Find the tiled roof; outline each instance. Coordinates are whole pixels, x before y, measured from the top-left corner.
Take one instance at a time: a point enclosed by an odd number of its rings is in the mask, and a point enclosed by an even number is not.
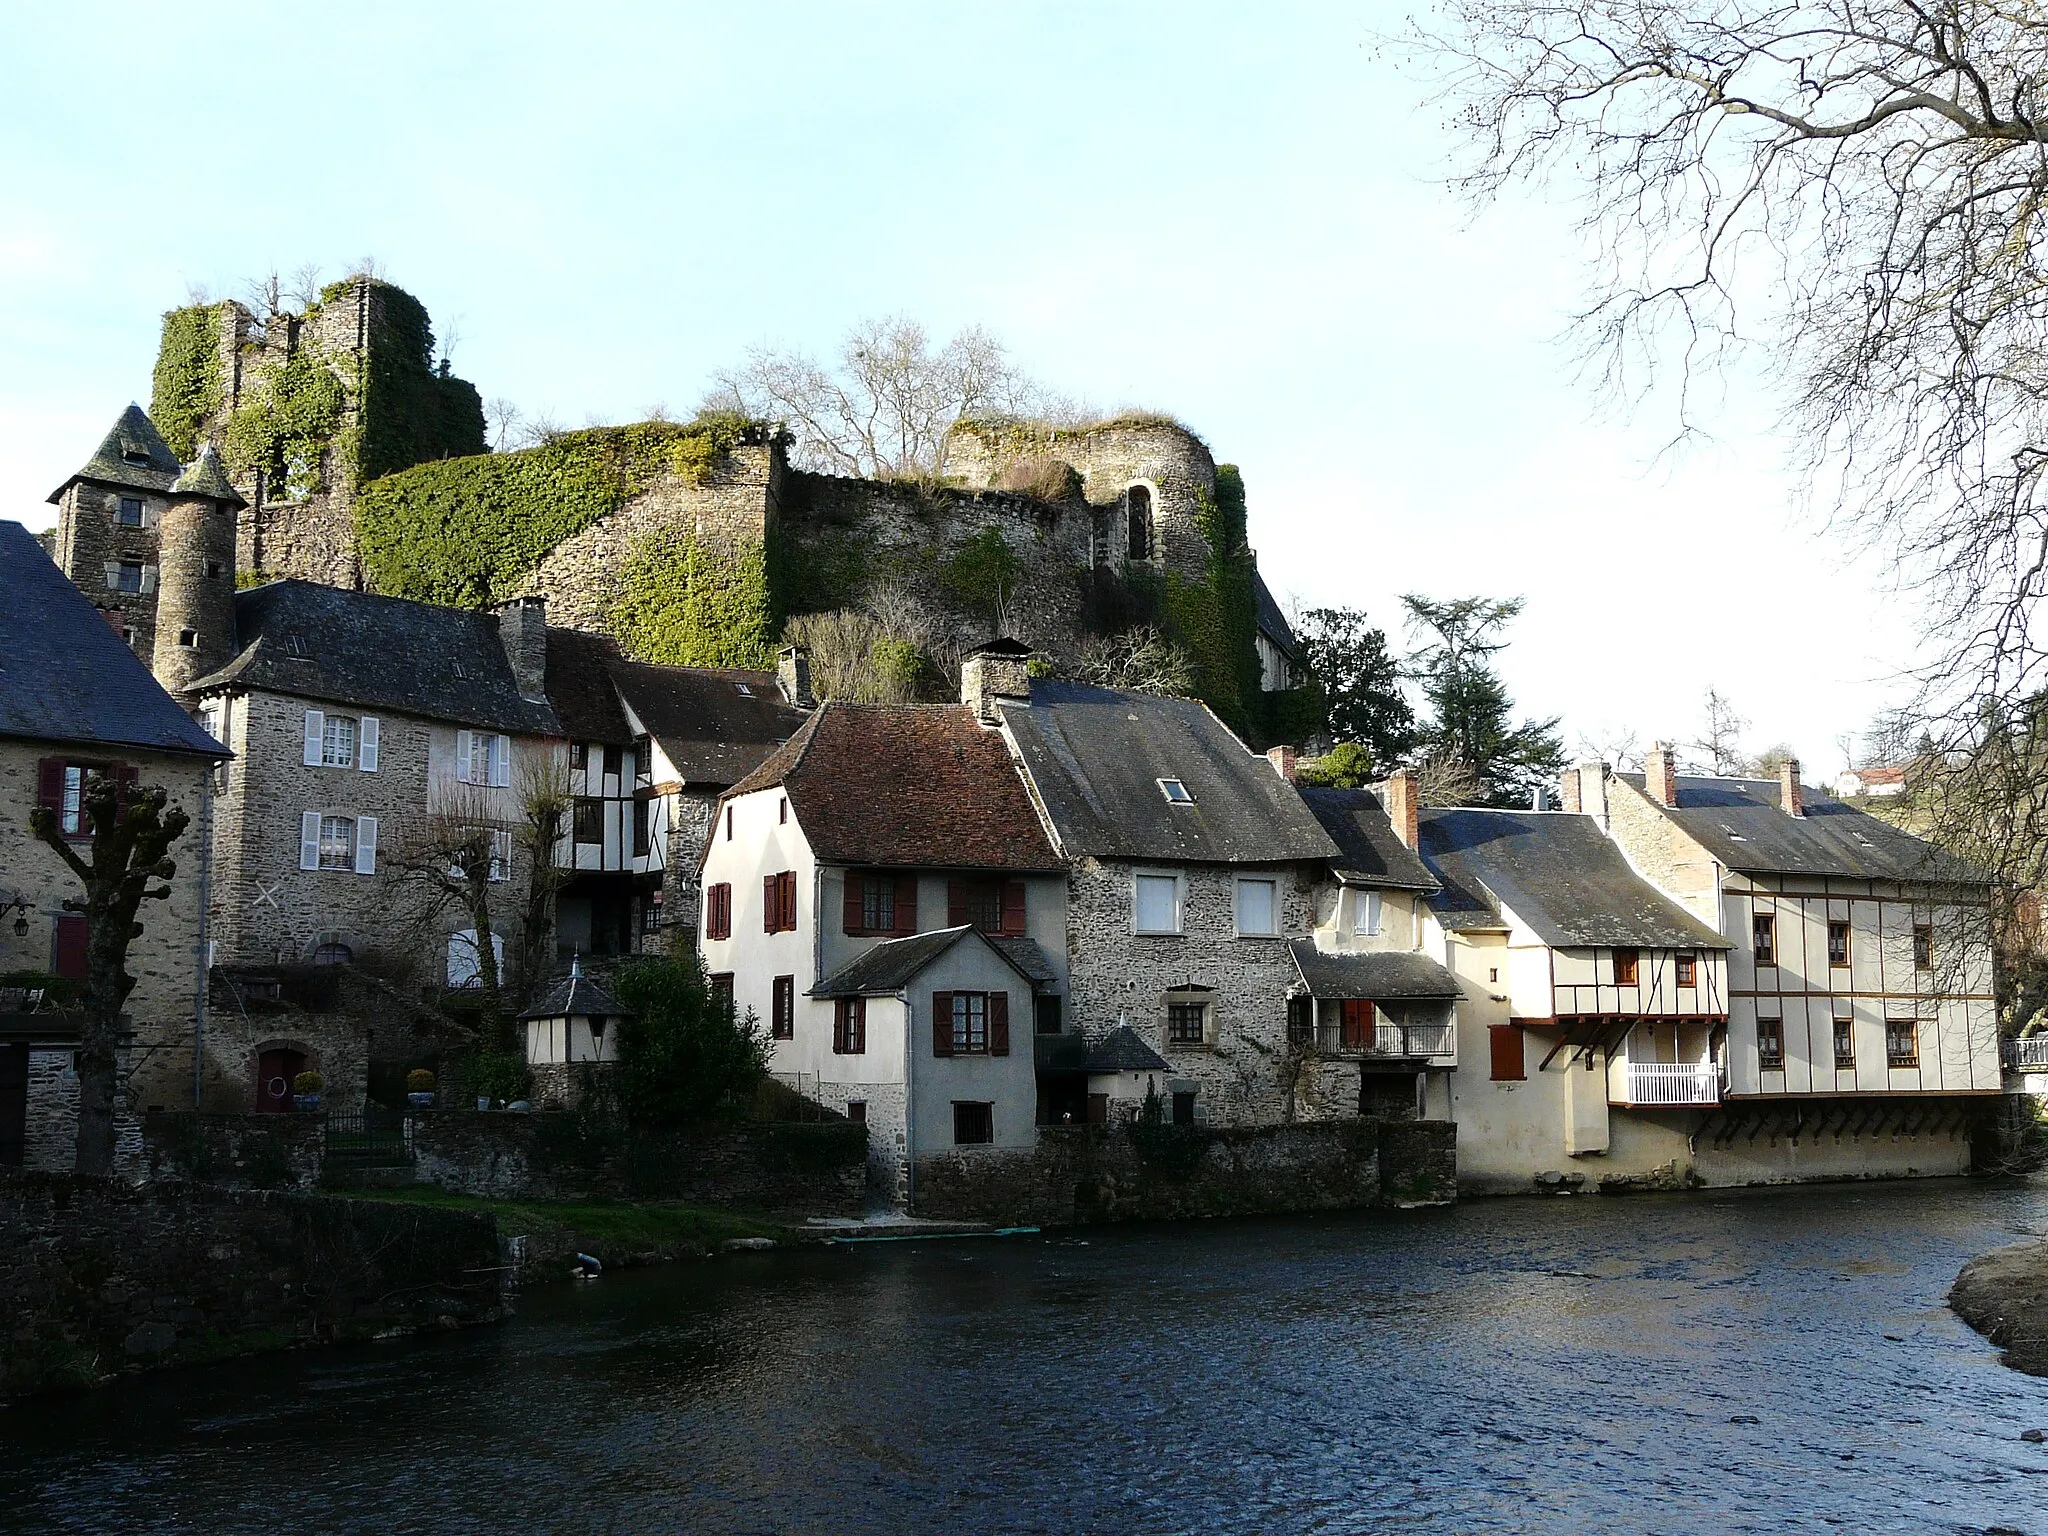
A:
[[[545,692],[564,735],[571,740],[626,746],[633,734],[611,679],[611,668],[622,660],[617,644],[611,637],[549,626],[546,635]]]
[[[555,982],[535,1004],[518,1017],[523,1020],[572,1016],[622,1017],[628,1012],[610,993],[590,978],[581,974],[579,966],[570,975]]]
[[[1378,1001],[1456,999],[1462,992],[1456,979],[1445,967],[1424,955],[1412,952],[1329,953],[1318,950],[1312,940],[1297,940],[1288,945],[1308,991],[1318,998],[1363,999]]]
[[[1298,793],[1340,850],[1335,866],[1339,878],[1352,883],[1398,889],[1434,891],[1439,883],[1416,853],[1401,842],[1375,793],[1362,789],[1301,788]]]
[[[822,705],[790,740],[728,792],[735,795],[782,785],[817,859],[827,864],[901,868],[1054,871],[1064,867],[1047,840],[1008,749],[998,734],[981,728],[967,707],[833,703]]]
[[[1162,1072],[1170,1070],[1170,1065],[1160,1053],[1141,1038],[1131,1026],[1120,1024],[1090,1049],[1081,1070],[1091,1074],[1105,1074],[1123,1072]]]
[[[141,407],[131,403],[84,465],[46,498],[55,504],[74,481],[81,479],[149,491],[168,492],[185,469]]]
[[[1989,876],[1935,846],[1809,786],[1802,786],[1803,817],[1782,812],[1778,781],[1684,776],[1677,779],[1677,807],[1656,807],[1729,868],[1749,873],[1835,875],[1864,879],[1988,883]],[[1644,785],[1641,773],[1619,776],[1639,789]]]
[[[968,936],[987,945],[1027,981],[1034,981],[1008,949],[967,925],[913,935],[876,945],[812,987],[807,995],[821,998],[863,995],[888,995],[903,991],[920,972]]]
[[[64,576],[32,535],[19,523],[0,520],[0,735],[91,746],[129,747],[221,757],[229,755],[167,693],[91,602]]]
[[[237,657],[194,685],[195,690],[250,689],[397,712],[517,734],[559,735],[554,712],[544,703],[521,696],[492,615],[284,579],[240,592],[236,598]]]
[[[1210,863],[1337,861],[1340,851],[1291,784],[1282,779],[1264,757],[1253,753],[1198,701],[1111,690],[1073,683],[1036,681],[1029,704],[1002,702],[1003,717],[1067,855]],[[1171,803],[1160,780],[1177,780],[1193,798],[1190,804]]]
[[[1442,925],[1453,929],[1500,928],[1509,910],[1545,943],[1557,947],[1624,947],[1727,949],[1728,941],[1634,873],[1618,846],[1601,832],[1591,817],[1572,813],[1470,809],[1424,809],[1420,814],[1421,852],[1444,886],[1430,904]]]
[[[208,442],[202,445],[199,456],[193,463],[185,467],[171,488],[174,493],[206,497],[237,507],[246,507],[248,503],[231,483],[212,444]]]

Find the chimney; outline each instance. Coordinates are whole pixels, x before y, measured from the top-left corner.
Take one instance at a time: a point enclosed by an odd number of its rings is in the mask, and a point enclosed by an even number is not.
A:
[[[1416,849],[1419,838],[1419,809],[1417,780],[1412,772],[1404,769],[1393,774],[1382,784],[1382,797],[1395,834],[1407,848]]]
[[[1583,765],[1575,767],[1568,767],[1560,770],[1559,789],[1559,798],[1562,809],[1571,813],[1579,813],[1582,809],[1580,782]]]
[[[1780,766],[1780,808],[1793,817],[1804,817],[1804,807],[1800,763],[1795,759],[1788,758]]]
[[[538,594],[513,599],[496,607],[494,611],[502,644],[521,696],[533,699],[545,698],[547,646],[546,599]]]
[[[1660,805],[1674,808],[1677,804],[1676,767],[1672,751],[1660,741],[1653,743],[1645,759],[1645,789],[1647,794]]]
[[[1297,756],[1295,747],[1283,745],[1270,748],[1265,755],[1279,776],[1291,784],[1296,781],[1296,766]]]
[[[786,703],[801,709],[815,709],[816,700],[812,687],[810,663],[807,649],[800,645],[788,645],[778,651],[777,675],[779,688]]]
[[[983,724],[994,725],[1000,722],[998,704],[1005,701],[1029,704],[1031,692],[1028,664],[1031,649],[1005,636],[969,651],[961,664],[960,702],[972,708]]]

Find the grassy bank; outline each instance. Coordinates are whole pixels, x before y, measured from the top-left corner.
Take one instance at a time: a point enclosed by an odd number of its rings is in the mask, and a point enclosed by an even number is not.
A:
[[[424,1187],[358,1192],[356,1198],[490,1212],[502,1237],[524,1236],[541,1254],[588,1252],[610,1264],[646,1263],[715,1252],[728,1240],[746,1238],[786,1240],[798,1234],[788,1225],[774,1220],[666,1202],[489,1200]]]

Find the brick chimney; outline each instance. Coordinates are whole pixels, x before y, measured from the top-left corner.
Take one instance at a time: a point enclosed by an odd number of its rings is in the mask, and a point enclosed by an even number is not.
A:
[[[1297,755],[1295,747],[1283,745],[1274,747],[1268,750],[1265,755],[1281,778],[1290,783],[1296,782],[1296,769]]]
[[[494,611],[500,638],[521,696],[533,699],[545,698],[547,644],[546,625],[546,598],[534,595],[513,599],[496,607]]]
[[[1000,723],[999,702],[1029,703],[1031,693],[1028,663],[1032,651],[1019,642],[1005,636],[971,650],[962,661],[960,702],[972,708],[983,724],[994,725]]]
[[[1419,804],[1417,780],[1412,772],[1404,769],[1393,774],[1382,784],[1382,795],[1386,810],[1396,835],[1407,848],[1416,849],[1419,838]]]
[[[1786,813],[1795,817],[1804,817],[1804,807],[1800,765],[1797,760],[1788,758],[1780,766],[1780,806]]]
[[[807,649],[800,645],[790,645],[779,649],[777,667],[778,685],[785,702],[797,708],[808,709],[814,708],[816,704]]]
[[[1649,796],[1660,805],[1674,808],[1677,804],[1676,763],[1672,751],[1661,742],[1654,741],[1645,759],[1645,789]]]
[[[1608,811],[1608,798],[1606,784],[1608,768],[1604,760],[1592,759],[1561,770],[1559,787],[1561,807],[1564,811],[1592,816],[1605,827]]]

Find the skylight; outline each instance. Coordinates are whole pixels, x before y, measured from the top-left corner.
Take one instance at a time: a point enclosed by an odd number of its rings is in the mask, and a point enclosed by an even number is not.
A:
[[[743,682],[735,682],[733,685],[740,696],[752,697],[752,691],[749,685]]]
[[[1193,805],[1194,797],[1178,778],[1162,778],[1157,781],[1165,797],[1169,803],[1177,805]]]
[[[1740,842],[1748,840],[1730,824],[1722,823],[1722,828],[1731,840]]]

